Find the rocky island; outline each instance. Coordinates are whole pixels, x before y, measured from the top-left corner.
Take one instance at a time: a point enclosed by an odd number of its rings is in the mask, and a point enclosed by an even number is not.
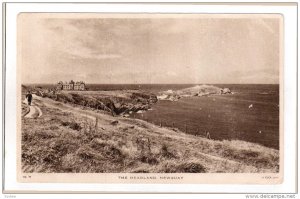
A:
[[[181,98],[183,97],[202,96],[215,95],[232,94],[231,90],[228,88],[220,88],[215,86],[209,85],[198,85],[196,86],[179,90],[175,91],[171,90],[160,92],[158,97],[156,97],[160,100],[165,100],[176,101]]]

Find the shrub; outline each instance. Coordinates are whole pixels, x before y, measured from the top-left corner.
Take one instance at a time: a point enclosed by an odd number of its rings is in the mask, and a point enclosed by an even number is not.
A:
[[[53,141],[49,147],[55,151],[55,153],[56,153],[62,156],[67,154],[69,153],[73,153],[78,147],[78,145],[74,140],[70,139],[63,138],[59,138],[54,140]]]
[[[82,128],[79,124],[75,122],[71,122],[69,126],[71,129],[78,131],[80,131]]]
[[[198,163],[192,162],[184,163],[180,164],[172,162],[173,163],[168,163],[166,164],[161,172],[168,173],[205,173],[207,172],[206,168],[202,165]]]
[[[38,138],[43,139],[48,139],[56,137],[57,135],[54,133],[47,131],[41,132],[43,131],[36,131],[34,135],[35,138],[40,139]]]
[[[63,126],[67,126],[74,130],[79,131],[83,128],[77,123],[73,121],[71,122],[66,121],[62,121],[61,123]]]
[[[86,160],[93,159],[95,157],[95,153],[93,151],[90,147],[82,147],[78,149],[76,153],[81,159]]]
[[[133,170],[132,173],[149,173],[149,171],[147,171],[144,169],[136,169],[138,170]]]
[[[163,144],[160,151],[161,156],[167,158],[176,158],[176,156],[172,153],[170,152],[166,144]]]
[[[182,165],[181,164],[182,168],[179,168],[183,171],[185,172],[183,173],[205,173],[206,171],[205,167],[200,164],[196,163],[187,163]]]
[[[143,155],[139,158],[141,162],[150,164],[151,165],[158,164],[159,162],[156,157],[155,158],[153,154],[148,154],[148,157],[147,155]]]
[[[107,141],[103,141],[99,139],[94,139],[91,144],[91,148],[93,149],[99,153],[101,153],[105,158],[113,160],[122,160],[126,157],[125,156],[122,152],[116,145],[111,142]]]

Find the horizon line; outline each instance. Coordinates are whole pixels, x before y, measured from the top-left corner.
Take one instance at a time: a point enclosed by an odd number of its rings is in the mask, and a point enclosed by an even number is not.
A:
[[[280,85],[280,83],[86,83],[83,81],[85,84],[90,85],[96,84],[105,85],[192,85],[190,84],[195,85],[203,84],[201,85],[208,84],[228,84],[235,85],[246,84],[259,85],[257,84],[263,85],[267,85],[265,84],[272,85]],[[50,84],[55,85],[58,83],[21,83],[21,85],[25,85],[40,84]]]

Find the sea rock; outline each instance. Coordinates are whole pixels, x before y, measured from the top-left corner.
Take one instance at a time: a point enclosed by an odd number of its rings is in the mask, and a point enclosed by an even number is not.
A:
[[[159,95],[157,98],[160,100],[167,100],[167,99],[169,95],[165,94],[161,94],[163,95]]]
[[[220,94],[221,92],[221,88],[215,86],[209,85],[198,85],[196,86],[184,89],[178,91],[178,94],[182,96],[192,96],[196,94],[199,96],[203,94]]]
[[[221,89],[221,94],[231,94],[231,90],[228,88],[223,88],[225,89]]]
[[[177,100],[181,98],[181,97],[175,93],[170,93],[166,94],[162,93],[164,94],[158,96],[157,98],[160,100],[164,100],[175,101],[179,101]]]

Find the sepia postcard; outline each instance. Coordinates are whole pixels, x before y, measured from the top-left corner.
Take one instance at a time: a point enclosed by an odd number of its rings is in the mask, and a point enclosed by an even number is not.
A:
[[[17,137],[17,172],[18,182],[118,183],[201,184],[278,184],[283,182],[283,78],[283,53],[282,49],[283,37],[283,17],[278,14],[114,14],[92,13],[19,13],[17,21],[17,108],[18,112]]]

